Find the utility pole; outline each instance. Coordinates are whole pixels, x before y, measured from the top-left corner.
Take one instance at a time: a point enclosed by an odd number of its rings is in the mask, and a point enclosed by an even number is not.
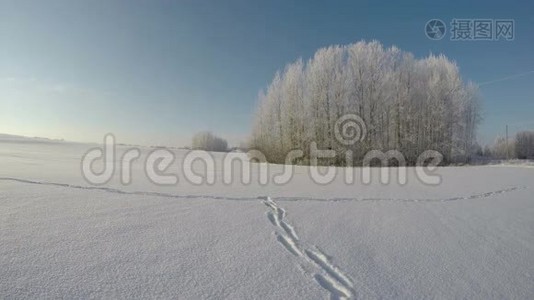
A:
[[[508,161],[509,159],[509,153],[508,138],[508,124],[506,124],[506,157]]]

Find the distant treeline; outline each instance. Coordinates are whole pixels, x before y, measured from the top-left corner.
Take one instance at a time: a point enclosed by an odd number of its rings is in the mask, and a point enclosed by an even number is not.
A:
[[[223,152],[228,151],[228,144],[226,140],[217,136],[210,132],[207,131],[198,133],[193,137],[192,142],[192,149],[198,150],[213,151]]]
[[[486,157],[496,159],[534,159],[534,131],[521,131],[523,132],[518,132],[515,136],[507,141],[505,137],[498,137],[492,146],[487,146],[483,149],[478,149],[477,154]]]

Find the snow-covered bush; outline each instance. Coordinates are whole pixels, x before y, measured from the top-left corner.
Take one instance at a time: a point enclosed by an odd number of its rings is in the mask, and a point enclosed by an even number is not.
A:
[[[228,150],[228,145],[227,141],[221,138],[216,136],[210,132],[205,131],[198,133],[193,137],[192,142],[192,149],[210,151],[215,151],[224,152]]]
[[[507,141],[506,138],[502,137],[497,137],[495,140],[493,147],[491,151],[491,157],[495,159],[511,159],[516,158],[515,143],[516,142],[511,141]]]

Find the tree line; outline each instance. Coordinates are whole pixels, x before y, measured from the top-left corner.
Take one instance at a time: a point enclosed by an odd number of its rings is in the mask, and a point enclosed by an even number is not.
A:
[[[480,149],[478,154],[486,158],[493,159],[534,159],[534,131],[521,131],[516,134],[514,138],[507,140],[503,137],[498,137],[492,146],[487,145],[484,149]]]

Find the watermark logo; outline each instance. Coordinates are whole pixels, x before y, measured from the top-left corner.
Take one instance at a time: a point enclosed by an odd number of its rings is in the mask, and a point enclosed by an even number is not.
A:
[[[438,19],[431,19],[426,23],[425,28],[425,33],[428,38],[432,40],[442,40],[446,33],[446,26],[445,24],[442,20]]]
[[[453,18],[450,23],[450,41],[500,41],[498,40],[512,41],[515,39],[515,19],[487,19],[483,18],[479,19],[467,18],[468,19]],[[425,26],[425,33],[428,38],[432,40],[441,40],[446,34],[446,26],[444,22],[438,19],[430,19]]]
[[[338,119],[335,124],[335,137],[338,142],[343,145],[347,146],[352,145],[358,142],[362,142],[365,138],[367,133],[367,129],[364,120],[360,116],[353,114],[347,114]]]
[[[367,136],[367,128],[363,118],[355,114],[348,114],[340,117],[335,123],[334,130],[335,140],[345,147],[335,150],[331,148],[320,149],[315,141],[310,142],[308,149],[294,149],[285,154],[285,164],[281,166],[268,164],[265,154],[258,150],[251,150],[246,153],[238,153],[230,152],[223,155],[221,164],[209,151],[195,150],[179,153],[163,148],[158,148],[143,154],[140,148],[122,148],[118,152],[115,137],[111,134],[105,135],[103,146],[90,149],[81,159],[81,173],[86,181],[94,185],[102,185],[111,181],[118,172],[121,185],[129,185],[137,174],[132,174],[135,162],[140,159],[144,177],[154,184],[163,186],[176,185],[183,179],[194,185],[212,185],[219,181],[226,186],[238,182],[242,185],[252,184],[252,177],[256,177],[258,184],[265,185],[271,182],[277,185],[288,184],[293,179],[295,162],[303,158],[305,151],[309,154],[308,174],[314,183],[324,185],[332,183],[340,173],[347,185],[356,183],[355,175],[359,170],[361,183],[370,184],[375,177],[380,179],[381,184],[390,184],[390,173],[397,171],[397,183],[403,185],[407,183],[407,161],[402,152],[396,150],[383,151],[379,149],[367,151],[361,159],[362,165],[355,169],[353,150],[359,148],[355,143],[364,142]],[[415,165],[415,175],[423,184],[436,185],[441,183],[441,177],[434,172],[444,158],[438,151],[427,150],[419,155]],[[334,160],[345,162],[344,166],[328,166],[323,163]],[[395,165],[390,168],[389,164],[394,161]],[[253,175],[252,170],[258,170]]]

